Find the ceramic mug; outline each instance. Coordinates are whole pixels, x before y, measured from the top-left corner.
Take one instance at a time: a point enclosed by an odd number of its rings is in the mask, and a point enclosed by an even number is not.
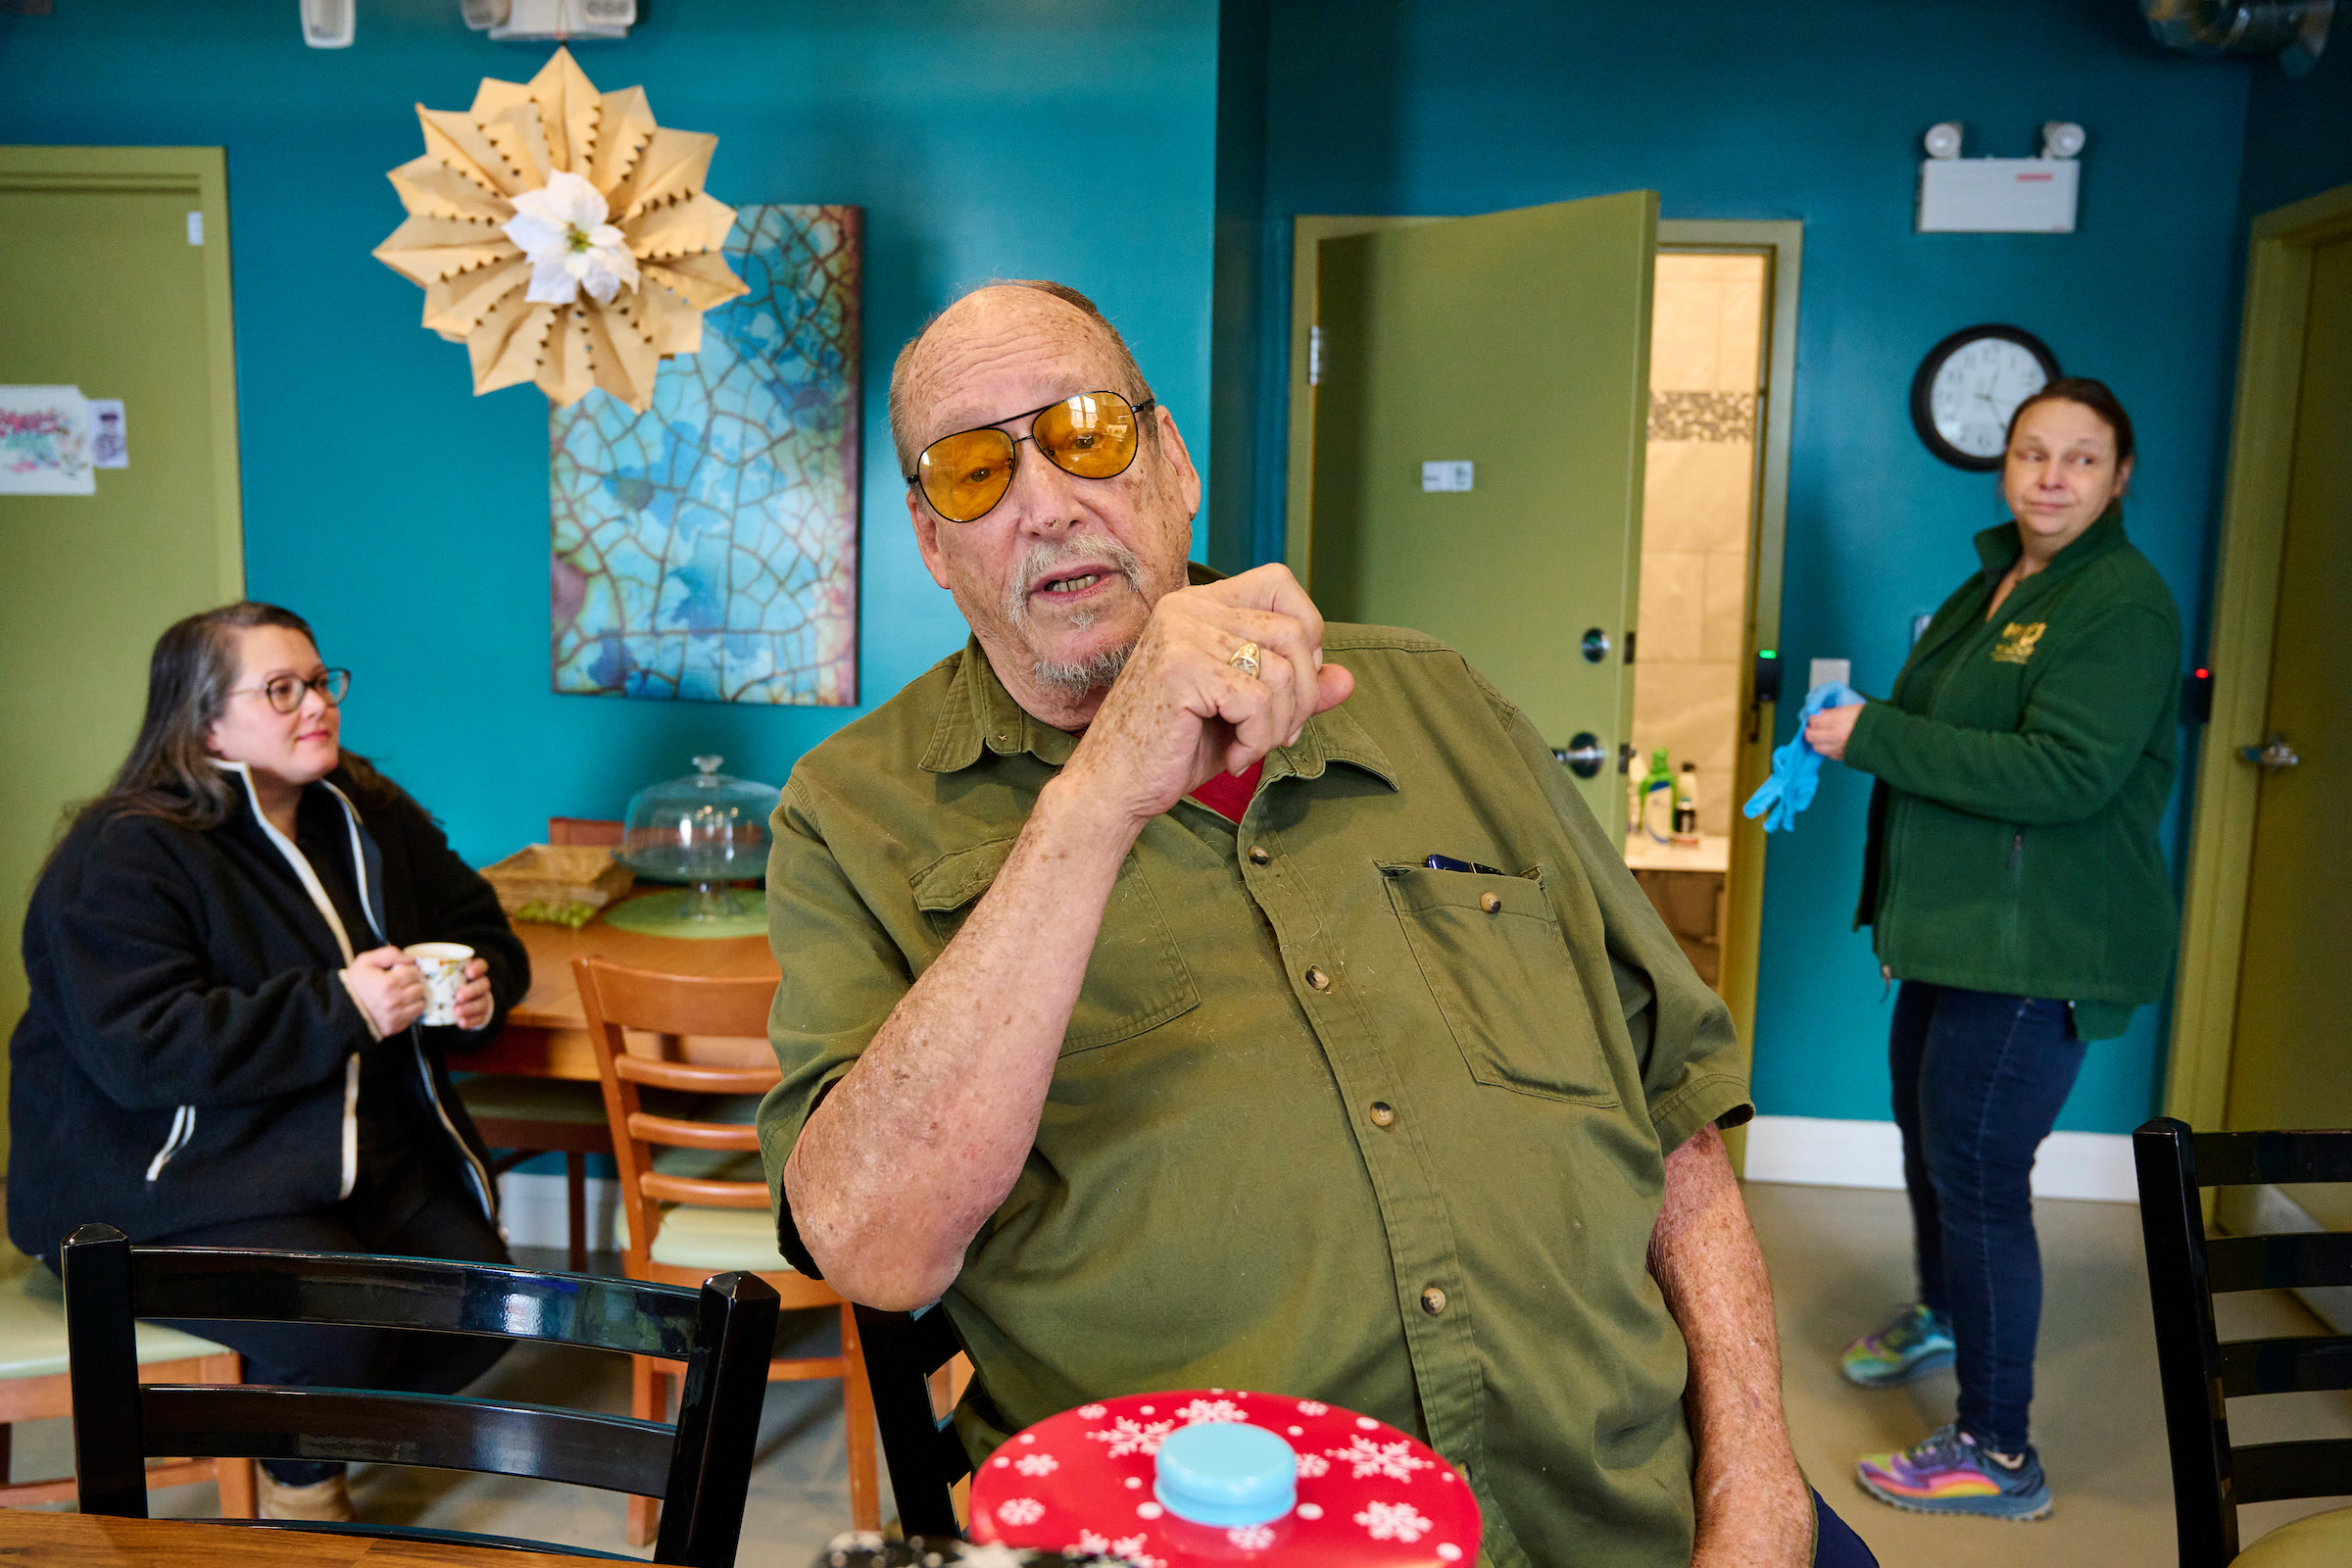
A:
[[[465,983],[465,967],[475,955],[470,947],[453,943],[427,942],[408,946],[403,952],[416,962],[427,990],[427,1006],[418,1023],[428,1026],[452,1026],[458,1024],[457,994]]]

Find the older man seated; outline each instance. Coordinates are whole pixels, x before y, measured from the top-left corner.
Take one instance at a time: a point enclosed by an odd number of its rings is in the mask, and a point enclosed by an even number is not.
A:
[[[1281,565],[1219,580],[1186,564],[1200,484],[1182,438],[1113,327],[1076,291],[1024,282],[984,287],[951,307],[899,356],[889,408],[919,554],[972,627],[969,644],[801,760],[784,792],[768,877],[771,940],[784,972],[770,1027],[785,1077],[760,1115],[784,1251],[856,1300],[900,1309],[943,1298],[980,1373],[958,1420],[974,1452],[1057,1409],[1141,1389],[1240,1386],[1337,1401],[1422,1435],[1472,1480],[1494,1564],[1806,1563],[1815,1514],[1784,1430],[1769,1284],[1716,1129],[1750,1115],[1727,1011],[1691,970],[1530,722],[1446,645],[1413,631],[1328,623]]]

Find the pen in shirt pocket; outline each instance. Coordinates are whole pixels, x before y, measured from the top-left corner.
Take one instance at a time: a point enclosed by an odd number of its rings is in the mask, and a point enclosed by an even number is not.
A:
[[[1495,867],[1473,861],[1468,861],[1438,854],[1430,854],[1423,862],[1427,868],[1444,871],[1487,874],[1499,876],[1509,874]]]

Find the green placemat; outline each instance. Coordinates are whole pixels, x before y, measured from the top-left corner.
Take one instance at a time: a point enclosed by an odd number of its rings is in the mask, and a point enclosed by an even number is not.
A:
[[[631,898],[608,907],[601,916],[609,925],[636,932],[687,939],[712,939],[765,936],[767,928],[762,895],[758,890],[736,890],[736,897],[747,906],[745,914],[718,920],[690,920],[684,917],[684,906],[696,896],[692,890]]]

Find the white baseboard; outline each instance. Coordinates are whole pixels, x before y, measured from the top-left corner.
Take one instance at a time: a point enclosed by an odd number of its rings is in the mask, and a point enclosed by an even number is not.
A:
[[[1749,1181],[1891,1190],[1903,1188],[1900,1135],[1894,1122],[1759,1115],[1747,1125],[1744,1178]],[[2052,1134],[2039,1148],[2032,1180],[2034,1194],[2040,1198],[2136,1202],[2136,1182],[2129,1136],[2060,1132]]]
[[[565,1178],[561,1174],[510,1172],[498,1177],[501,1220],[509,1245],[561,1249],[568,1248],[568,1203]],[[590,1251],[614,1250],[614,1221],[617,1205],[617,1183],[612,1179],[591,1177],[585,1182],[588,1217],[588,1245]]]

